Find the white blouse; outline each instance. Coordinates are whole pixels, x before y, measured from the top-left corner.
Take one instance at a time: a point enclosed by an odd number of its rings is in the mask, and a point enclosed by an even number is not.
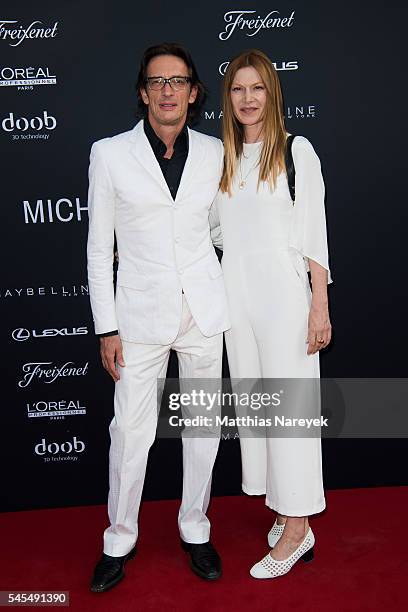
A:
[[[320,161],[310,141],[302,136],[296,136],[292,144],[292,153],[296,172],[295,179],[296,200],[293,206],[288,187],[286,173],[282,173],[278,176],[274,191],[270,191],[269,183],[261,183],[258,191],[256,188],[259,170],[258,162],[263,142],[243,144],[243,153],[232,184],[232,198],[219,192],[210,213],[211,234],[214,245],[224,250],[225,255],[256,249],[261,244],[280,244],[292,252],[294,261],[303,258],[303,268],[305,272],[310,270],[308,259],[314,260],[328,271],[328,283],[332,283],[328,252],[325,209],[324,203],[325,189],[321,171]],[[239,189],[240,181],[245,180],[245,188]]]
[[[324,203],[325,188],[322,176],[320,160],[309,140],[302,136],[296,136],[292,144],[292,151],[295,168],[295,201],[289,237],[289,247],[298,251],[304,257],[309,271],[307,258],[314,260],[328,271],[328,283],[333,283],[329,266],[325,209]]]

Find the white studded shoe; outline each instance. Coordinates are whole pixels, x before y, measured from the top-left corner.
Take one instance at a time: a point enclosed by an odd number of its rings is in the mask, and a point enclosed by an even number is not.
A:
[[[278,577],[288,573],[294,564],[301,558],[306,562],[311,561],[314,556],[313,548],[315,541],[314,535],[310,527],[304,539],[297,549],[286,559],[280,561],[273,559],[269,553],[260,561],[253,566],[250,571],[250,575],[255,578],[262,579]]]
[[[276,545],[276,544],[280,538],[283,533],[285,526],[285,524],[279,525],[275,519],[275,522],[272,527],[268,534],[268,543],[271,549],[272,548]]]

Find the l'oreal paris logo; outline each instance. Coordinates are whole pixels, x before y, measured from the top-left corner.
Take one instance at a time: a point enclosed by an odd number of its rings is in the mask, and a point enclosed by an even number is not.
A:
[[[289,17],[281,17],[278,10],[272,10],[264,17],[258,16],[250,17],[258,12],[254,10],[237,10],[224,13],[224,20],[226,24],[225,29],[219,33],[219,39],[223,41],[228,40],[236,29],[249,30],[249,32],[245,32],[248,37],[252,37],[259,33],[260,29],[283,28],[290,28],[293,24],[295,11],[292,11]]]
[[[16,86],[19,88],[29,88],[33,89],[33,86],[46,84],[55,85],[57,81],[56,75],[52,74],[48,66],[33,68],[35,67],[11,67],[9,66],[0,68],[0,87],[5,87]]]
[[[280,62],[272,62],[274,66],[277,71],[290,71],[299,69],[298,61],[290,61],[288,62],[282,61]],[[230,62],[222,62],[219,67],[219,72],[223,77],[225,74],[227,69]]]
[[[27,411],[27,416],[30,418],[45,417],[49,417],[50,420],[63,419],[67,416],[80,415],[86,415],[86,406],[81,404],[80,400],[59,400],[55,401],[47,400],[39,400],[37,401],[26,403]]]

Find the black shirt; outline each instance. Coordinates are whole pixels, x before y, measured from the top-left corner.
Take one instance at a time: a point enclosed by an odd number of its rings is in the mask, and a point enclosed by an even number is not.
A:
[[[167,184],[173,200],[175,199],[180,183],[188,153],[188,136],[187,125],[185,124],[175,140],[172,157],[168,159],[164,157],[167,150],[165,143],[159,138],[153,129],[147,117],[144,120],[144,131],[157,160]],[[102,337],[116,335],[118,330],[112,331],[96,335]]]
[[[153,129],[147,117],[144,121],[144,131],[148,139],[157,160],[159,164],[174,201],[178,190],[188,153],[188,133],[186,123],[174,142],[172,158],[168,159],[164,157],[167,148],[163,141],[159,138]]]

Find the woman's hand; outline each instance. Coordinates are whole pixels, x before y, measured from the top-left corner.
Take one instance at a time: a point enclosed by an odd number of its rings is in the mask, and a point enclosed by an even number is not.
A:
[[[327,284],[328,274],[327,270],[315,261],[309,258],[309,264],[312,282],[312,297],[311,306],[308,319],[308,336],[306,340],[308,344],[307,355],[313,354],[327,346],[331,342],[332,330],[329,314],[328,305]]]
[[[307,354],[313,354],[324,348],[330,343],[332,334],[332,329],[330,321],[327,302],[323,302],[315,303],[312,298],[312,302],[308,319],[308,336],[306,340],[308,344]]]

